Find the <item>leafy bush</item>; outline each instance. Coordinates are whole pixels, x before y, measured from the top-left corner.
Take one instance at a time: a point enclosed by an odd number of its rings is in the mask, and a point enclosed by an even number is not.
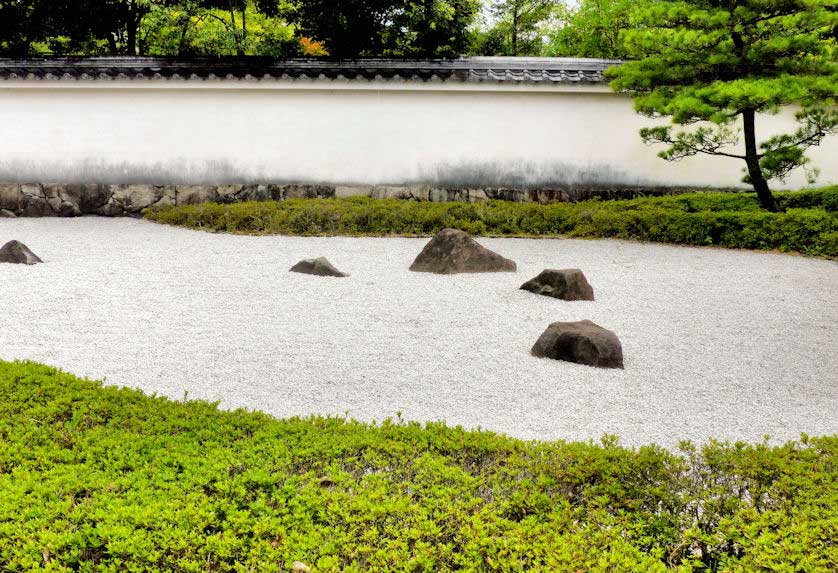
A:
[[[678,454],[653,446],[627,450],[608,437],[600,444],[523,442],[485,432],[470,432],[436,423],[424,425],[390,420],[377,425],[317,417],[279,421],[255,412],[224,412],[205,402],[177,403],[91,382],[33,363],[0,363],[0,560],[4,571],[154,571],[286,571],[298,559],[318,571],[755,571],[834,571],[838,558],[838,437],[808,438],[782,446],[711,443],[700,449],[686,443]]]
[[[485,203],[438,203],[362,198],[315,200],[298,199],[283,202],[245,203],[229,205],[206,204],[156,209],[145,213],[149,219],[163,223],[220,232],[249,233],[274,233],[300,235],[430,235],[446,227],[462,229],[474,235],[511,236],[567,236],[581,238],[614,238],[694,245],[713,245],[723,247],[791,251],[812,255],[838,257],[834,236],[838,231],[838,186],[819,190],[777,193],[777,200],[783,211],[774,214],[761,209],[753,193],[705,193],[616,201],[590,201],[573,204],[561,203],[546,205],[492,201]]]

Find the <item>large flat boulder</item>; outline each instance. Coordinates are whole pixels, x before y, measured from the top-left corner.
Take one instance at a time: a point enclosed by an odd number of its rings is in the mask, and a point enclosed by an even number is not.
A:
[[[293,272],[320,276],[341,277],[348,277],[349,275],[338,270],[324,257],[314,259],[309,259],[301,261],[294,265],[289,272]]]
[[[44,262],[25,245],[16,240],[12,240],[4,245],[0,250],[0,263],[7,263],[32,265]]]
[[[465,232],[453,229],[443,229],[427,244],[409,269],[415,272],[425,272],[441,274],[472,273],[497,272],[515,272],[517,267],[515,262],[504,257],[482,246],[475,241]]]
[[[594,293],[583,272],[578,269],[568,269],[558,270],[548,269],[541,272],[538,276],[523,284],[520,289],[542,295],[569,301],[594,301]]]
[[[577,363],[602,368],[624,368],[622,348],[620,341],[614,332],[605,329],[588,320],[577,322],[555,322],[548,327],[532,348],[531,352],[533,356]]]

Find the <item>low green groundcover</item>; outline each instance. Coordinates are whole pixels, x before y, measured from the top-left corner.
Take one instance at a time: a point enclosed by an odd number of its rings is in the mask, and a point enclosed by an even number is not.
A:
[[[224,412],[205,402],[180,403],[93,383],[38,364],[0,362],[0,571],[288,571],[297,560],[317,571],[835,571],[838,567],[838,436],[811,438],[781,446],[712,443],[700,449],[685,443],[678,454],[653,446],[627,450],[608,437],[601,444],[524,442],[486,432],[391,421],[375,425],[316,417],[283,421],[247,411]]]
[[[838,186],[815,190],[776,193],[780,213],[771,213],[760,209],[754,193],[702,193],[610,201],[593,201],[544,205],[498,201],[471,204],[458,202],[440,203],[362,198],[315,200],[300,199],[281,202],[251,202],[228,205],[208,204],[152,209],[145,214],[149,219],[163,223],[220,232],[307,235],[430,235],[445,227],[461,229],[475,235],[506,236],[564,236],[582,238],[616,238],[691,245],[713,245],[722,247],[790,251],[819,256],[838,257]]]

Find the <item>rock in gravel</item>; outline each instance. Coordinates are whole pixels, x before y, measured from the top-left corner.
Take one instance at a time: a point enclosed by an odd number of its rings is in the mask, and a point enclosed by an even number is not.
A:
[[[538,276],[523,284],[520,288],[527,291],[568,301],[594,301],[594,293],[583,272],[578,269],[570,269],[558,270],[548,269],[541,272]]]
[[[0,209],[0,218],[14,218],[16,217],[15,213],[10,210],[4,209]]]
[[[15,240],[5,244],[0,250],[0,263],[8,263],[32,265],[43,262],[40,258],[33,253],[27,246]]]
[[[550,325],[541,336],[531,350],[533,356],[566,361],[602,368],[624,368],[622,348],[620,341],[614,332],[605,329],[588,320],[577,322],[556,322]]]
[[[443,229],[427,244],[409,269],[415,272],[427,272],[441,274],[497,272],[516,272],[516,263],[482,246],[475,241],[465,232],[453,229]]]
[[[289,271],[320,276],[343,277],[348,277],[349,275],[338,270],[324,257],[314,259],[309,259],[301,261],[294,265]]]

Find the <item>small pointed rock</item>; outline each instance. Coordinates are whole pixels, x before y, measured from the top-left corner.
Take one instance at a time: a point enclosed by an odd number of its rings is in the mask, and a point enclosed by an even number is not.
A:
[[[577,322],[556,322],[550,325],[541,336],[531,350],[533,356],[571,362],[602,368],[624,368],[623,356],[621,342],[614,332],[605,329],[588,320]]]
[[[520,287],[523,290],[568,301],[594,301],[594,293],[583,272],[578,269],[571,269],[557,270],[547,269]]]
[[[497,272],[515,272],[517,267],[514,261],[507,259],[477,243],[466,233],[460,230],[450,229],[443,229],[427,244],[409,269],[415,272],[427,272],[441,274],[470,273]]]
[[[309,259],[301,261],[294,265],[289,272],[294,272],[319,276],[344,277],[348,277],[349,275],[338,270],[324,257],[314,259]]]
[[[0,263],[8,263],[32,265],[43,262],[40,258],[33,253],[27,246],[15,240],[5,244],[0,250]]]

